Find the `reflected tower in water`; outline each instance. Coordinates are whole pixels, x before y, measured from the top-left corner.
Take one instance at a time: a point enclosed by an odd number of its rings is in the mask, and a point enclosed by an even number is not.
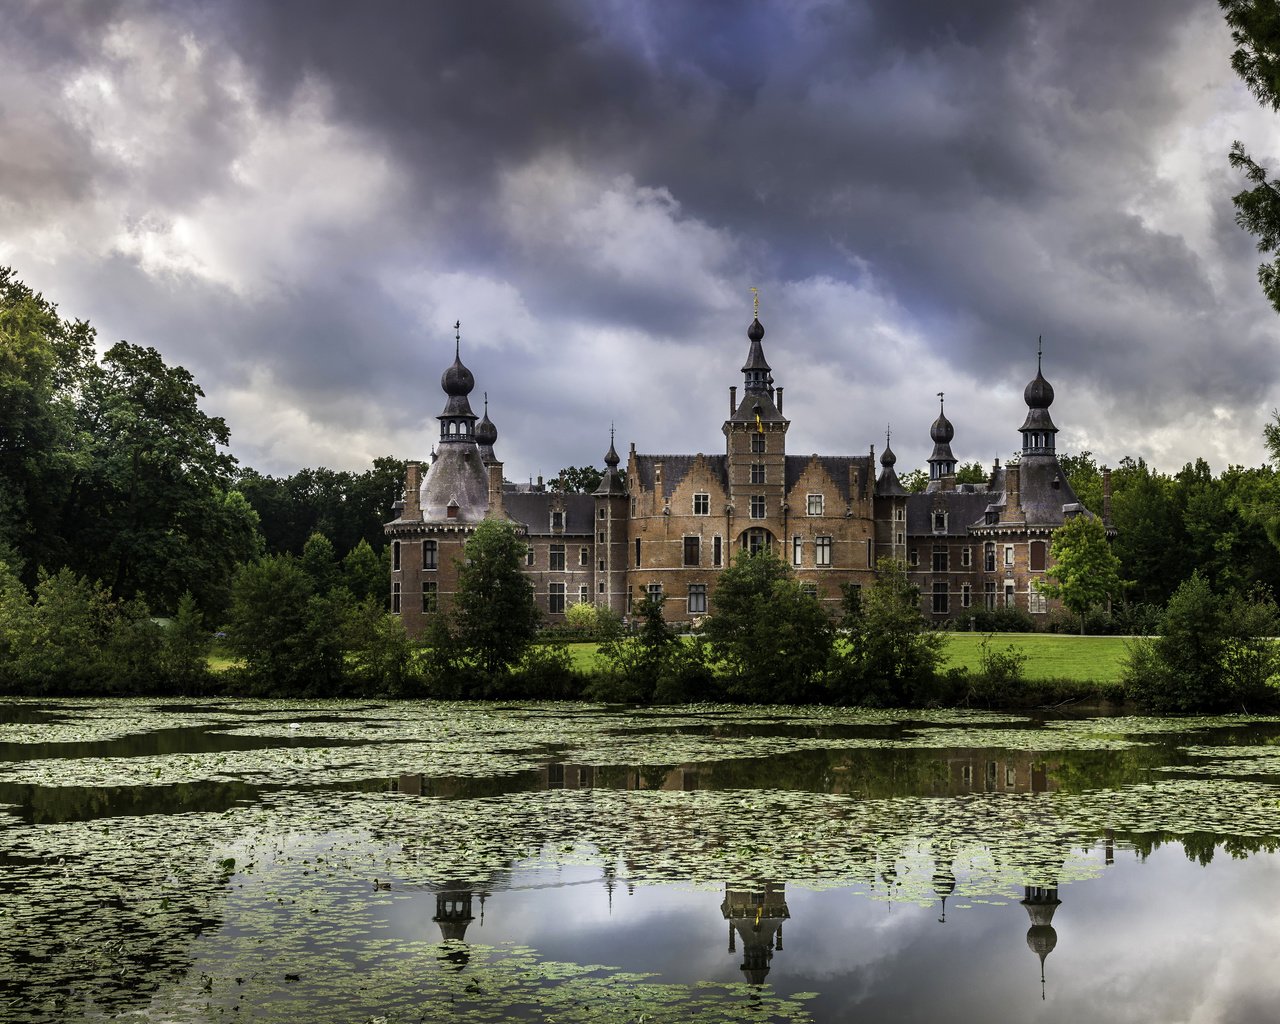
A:
[[[785,883],[765,882],[754,888],[736,888],[726,883],[725,897],[721,907],[723,918],[729,922],[729,953],[735,953],[737,938],[741,936],[743,960],[740,969],[749,984],[763,984],[769,971],[774,951],[782,951],[782,924],[790,917],[785,896]]]
[[[1027,911],[1031,924],[1026,937],[1027,945],[1040,960],[1041,970],[1040,976],[1043,1000],[1045,983],[1044,966],[1046,958],[1056,948],[1057,934],[1052,925],[1052,919],[1056,910],[1061,903],[1056,885],[1047,887],[1026,886],[1021,904]]]

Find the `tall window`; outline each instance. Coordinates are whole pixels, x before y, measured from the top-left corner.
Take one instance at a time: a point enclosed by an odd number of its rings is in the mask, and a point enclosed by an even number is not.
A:
[[[438,610],[438,602],[437,583],[434,581],[423,582],[422,595],[422,611],[425,613],[432,613]]]
[[[605,520],[607,516],[607,511],[606,507],[602,506],[598,510],[598,518],[601,520]]]
[[[549,548],[549,570],[554,571],[565,571],[565,546],[562,544],[551,544]]]
[[[967,568],[971,566],[972,562],[972,549],[969,547],[964,547],[961,551],[961,566]]]
[[[551,528],[555,531],[561,531],[564,529],[565,515],[563,511],[556,510],[551,513]]]
[[[1045,595],[1033,586],[1028,593],[1028,612],[1032,614],[1047,614],[1047,600]]]
[[[917,567],[919,564],[919,554],[918,549],[912,548],[908,554],[908,564],[913,567]]]
[[[894,508],[894,518],[898,521],[905,521],[905,506],[899,505]]]
[[[819,516],[823,515],[824,505],[824,496],[821,494],[809,494],[807,497],[807,514],[811,516]]]
[[[750,517],[753,519],[765,519],[766,513],[765,496],[761,495],[753,495],[750,499]]]
[[[762,463],[753,463],[750,468],[750,480],[751,484],[761,484],[765,483],[765,465]]]
[[[705,584],[690,584],[688,590],[688,614],[705,614],[707,610],[707,589]]]
[[[963,608],[967,608],[971,606],[971,585],[967,583],[961,585],[961,605]]]
[[[683,538],[683,566],[696,566],[700,564],[700,538],[696,536],[688,536]]]
[[[830,566],[832,563],[832,538],[829,536],[819,536],[815,538],[815,564],[818,566]]]
[[[427,540],[423,542],[423,570],[437,570],[438,545],[435,540]]]
[[[589,588],[585,585],[581,585],[579,589],[579,601],[582,603],[586,603],[589,595]]]
[[[605,532],[601,531],[598,534],[598,543],[604,544],[606,540],[606,536]]]
[[[634,544],[635,551],[634,554],[635,566],[638,568],[641,564],[641,539],[636,537]]]
[[[1014,565],[1014,548],[1011,544],[1004,547],[1004,564],[1006,567],[1010,567]]]
[[[392,587],[392,612],[398,614],[401,610],[401,584],[398,582],[393,582]]]
[[[693,515],[709,515],[709,494],[705,493],[697,493],[693,495]]]
[[[932,516],[933,522],[933,532],[940,533],[946,532],[947,517],[945,512],[941,511],[935,511]]]
[[[996,555],[994,542],[987,542],[984,546],[984,569],[988,572],[994,572],[996,569]]]
[[[399,541],[392,541],[392,567],[393,571],[399,571],[401,568],[401,545]]]
[[[747,531],[743,539],[743,547],[753,555],[771,546],[771,537],[764,529],[754,528]]]
[[[598,571],[603,573],[606,569],[606,564],[605,559],[598,559]]]
[[[579,565],[584,567],[589,566],[589,548],[583,545],[580,549]]]
[[[766,435],[762,433],[755,433],[751,435],[751,452],[754,454],[762,454],[766,452]]]
[[[940,546],[935,546],[932,552],[932,572],[948,572],[948,551],[946,547]]]
[[[797,535],[793,537],[793,564],[799,566],[803,564],[803,541],[801,536]]]
[[[988,610],[994,610],[996,606],[996,585],[994,581],[984,583],[984,607]]]
[[[549,585],[549,612],[553,614],[562,614],[565,610],[565,583],[553,583]]]
[[[1006,582],[1004,589],[1004,603],[1006,607],[1015,607],[1015,588],[1013,582]]]
[[[945,582],[933,583],[932,605],[932,609],[935,614],[946,614],[949,610],[949,605],[948,584]]]
[[[722,538],[718,535],[713,538],[713,566],[718,567],[722,566]]]
[[[1029,567],[1031,571],[1044,571],[1046,567],[1046,542],[1042,541],[1032,541],[1029,545]]]
[[[526,548],[526,566],[533,567],[535,560],[535,554],[534,549],[531,545]]]

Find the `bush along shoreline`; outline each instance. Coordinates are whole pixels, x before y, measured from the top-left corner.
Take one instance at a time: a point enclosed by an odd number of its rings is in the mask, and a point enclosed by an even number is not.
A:
[[[423,638],[414,641],[372,595],[358,600],[344,583],[331,549],[318,541],[300,558],[270,555],[242,568],[233,584],[225,638],[215,638],[189,593],[169,620],[155,620],[140,601],[113,602],[103,589],[67,571],[41,578],[33,595],[0,562],[0,691],[7,695],[576,700],[641,705],[698,702],[1000,708],[1105,707],[1121,704],[1161,713],[1280,710],[1280,662],[1272,635],[1280,629],[1275,603],[1266,595],[1219,595],[1197,573],[1180,588],[1161,618],[1159,635],[1126,640],[1126,655],[1108,679],[1028,677],[1028,649],[1037,639],[1010,634],[967,637],[969,664],[948,664],[949,634],[927,628],[902,565],[882,563],[874,586],[847,594],[840,618],[834,621],[801,589],[785,564],[766,553],[740,556],[724,573],[714,612],[695,634],[681,636],[664,619],[661,598],[642,601],[627,628],[605,609],[575,605],[565,626],[542,632],[517,561],[524,551],[497,526],[468,562],[484,598],[459,601],[451,615],[436,614]],[[1091,638],[1059,637],[1053,643],[1088,643]],[[510,581],[494,570],[515,563]]]

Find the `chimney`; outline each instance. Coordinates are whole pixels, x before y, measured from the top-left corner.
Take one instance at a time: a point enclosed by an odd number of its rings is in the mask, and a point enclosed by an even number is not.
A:
[[[1011,464],[1006,467],[1006,515],[1011,516],[1022,511],[1020,491],[1020,464]]]
[[[736,398],[737,386],[730,386],[729,390],[730,396],[730,416],[731,418],[736,411]]]
[[[537,477],[536,487],[535,490],[540,493],[544,491],[544,486],[543,477],[540,473]]]
[[[495,461],[487,465],[488,483],[488,507],[487,518],[494,519],[505,519],[506,515],[503,502],[503,463]]]
[[[1102,512],[1103,524],[1107,527],[1111,526],[1112,503],[1111,472],[1109,468],[1104,466],[1102,470]]]
[[[779,386],[775,389],[776,403],[776,407],[779,413],[781,414],[783,410],[783,388]]]
[[[406,471],[404,505],[401,518],[405,520],[420,520],[422,516],[420,504],[420,464],[416,462],[408,462]]]

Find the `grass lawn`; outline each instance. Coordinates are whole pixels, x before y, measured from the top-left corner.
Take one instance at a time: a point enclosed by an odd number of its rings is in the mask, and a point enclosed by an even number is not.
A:
[[[1061,679],[1084,682],[1114,682],[1119,680],[1125,655],[1126,638],[1107,636],[1078,636],[1067,634],[1003,633],[991,635],[992,650],[1000,651],[1011,645],[1027,655],[1023,669],[1025,678],[1032,680]],[[979,670],[980,646],[987,633],[948,633],[944,654],[944,667],[964,667],[975,673]],[[593,643],[573,643],[568,646],[575,668],[588,671],[598,666],[597,645]]]
[[[990,643],[992,650],[1001,651],[1011,646],[1027,655],[1023,670],[1025,678],[1032,680],[1061,679],[1080,681],[1119,682],[1126,651],[1126,638],[1110,636],[1081,636],[1066,634],[1000,633],[991,635]],[[979,670],[980,646],[987,634],[977,633],[948,633],[945,651],[946,665],[965,667],[974,673]]]

